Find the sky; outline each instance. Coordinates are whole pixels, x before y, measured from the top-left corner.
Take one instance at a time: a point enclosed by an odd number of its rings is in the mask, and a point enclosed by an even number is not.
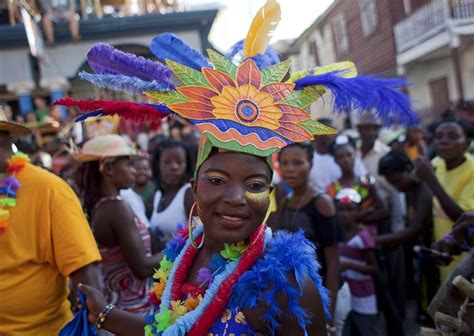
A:
[[[190,10],[208,7],[219,7],[220,11],[215,21],[209,36],[210,41],[216,48],[222,52],[226,51],[237,41],[244,38],[255,14],[264,4],[266,0],[181,0],[180,3],[184,4]],[[282,14],[280,23],[276,30],[271,42],[273,43],[283,39],[291,39],[296,38],[317,19],[317,17],[327,9],[334,0],[279,0]]]

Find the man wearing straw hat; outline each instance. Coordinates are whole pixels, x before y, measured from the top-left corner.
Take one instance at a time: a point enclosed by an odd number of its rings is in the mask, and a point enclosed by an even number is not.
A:
[[[86,282],[98,288],[97,274],[94,263],[100,260],[100,255],[79,201],[69,186],[58,177],[29,163],[28,157],[22,153],[12,153],[12,139],[26,135],[31,131],[27,127],[8,121],[0,112],[0,172],[2,176],[0,190],[0,335],[57,335],[59,331],[72,317],[70,304],[67,299],[69,292],[69,276],[75,286],[80,282]]]

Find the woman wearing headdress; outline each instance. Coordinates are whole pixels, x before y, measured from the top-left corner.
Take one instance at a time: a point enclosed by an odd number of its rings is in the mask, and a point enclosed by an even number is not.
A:
[[[290,82],[282,82],[290,66],[290,61],[279,63],[274,51],[267,47],[270,35],[280,18],[280,10],[277,1],[268,1],[255,18],[245,41],[236,45],[227,58],[209,49],[209,61],[171,34],[161,34],[153,40],[151,49],[158,58],[164,59],[183,85],[177,87],[171,82],[169,69],[163,65],[122,53],[109,46],[97,45],[89,54],[89,62],[97,73],[81,75],[99,86],[144,93],[158,100],[158,104],[136,104],[123,102],[59,100],[59,103],[89,111],[80,119],[103,114],[118,114],[126,118],[156,122],[173,112],[192,123],[203,133],[193,184],[195,203],[189,217],[188,228],[182,228],[163,252],[164,256],[154,277],[156,281],[149,298],[156,311],[145,320],[124,312],[107,303],[100,293],[86,286],[80,287],[86,293],[89,321],[97,326],[122,335],[223,335],[237,334],[306,335],[326,335],[325,315],[329,318],[326,293],[318,273],[319,267],[313,246],[301,232],[291,234],[283,231],[273,234],[265,223],[272,209],[271,203],[272,154],[289,144],[311,140],[316,135],[332,134],[335,130],[312,120],[304,109],[317,99],[323,90],[329,89],[335,93],[337,110],[348,109],[348,104],[364,109],[376,105],[382,108],[380,112],[392,121],[400,116],[414,118],[405,96],[393,89],[403,83],[398,81],[356,77],[353,65],[347,62],[293,75]],[[370,85],[369,94],[357,95],[350,94]]]

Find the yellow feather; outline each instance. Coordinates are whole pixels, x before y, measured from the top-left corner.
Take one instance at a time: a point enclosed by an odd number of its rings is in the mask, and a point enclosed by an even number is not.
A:
[[[264,53],[277,26],[281,18],[281,13],[280,6],[276,0],[267,0],[266,4],[261,8],[254,18],[248,32],[244,43],[243,54],[245,58]]]

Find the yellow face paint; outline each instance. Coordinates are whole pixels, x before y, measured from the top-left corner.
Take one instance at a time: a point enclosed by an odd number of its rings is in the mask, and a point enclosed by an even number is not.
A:
[[[244,195],[247,201],[256,202],[261,203],[269,201],[270,189],[268,189],[265,191],[257,193],[249,192],[250,191],[245,192],[245,195]]]

